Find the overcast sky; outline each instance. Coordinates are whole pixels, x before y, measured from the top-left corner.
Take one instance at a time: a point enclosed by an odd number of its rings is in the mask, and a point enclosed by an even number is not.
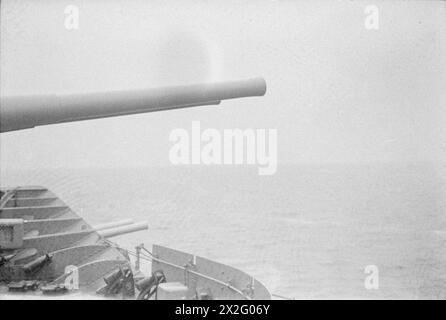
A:
[[[204,128],[272,128],[278,130],[278,164],[289,163],[328,162],[446,161],[446,3],[425,1],[408,2],[352,1],[128,1],[21,1],[1,0],[1,94],[59,93],[142,88],[187,83],[237,79],[261,76],[267,80],[268,90],[265,97],[225,101],[218,107],[205,107],[56,125],[2,134],[0,142],[0,164],[2,170],[21,168],[102,166],[117,167],[132,165],[169,165],[169,133],[176,128],[190,129],[192,120],[200,120]],[[79,30],[67,30],[64,26],[65,6],[75,4],[80,10]],[[368,30],[364,27],[365,7],[372,4],[379,8],[379,30]]]

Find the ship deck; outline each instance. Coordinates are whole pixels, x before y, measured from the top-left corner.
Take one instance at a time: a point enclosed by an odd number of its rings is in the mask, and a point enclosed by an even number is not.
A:
[[[263,284],[241,270],[191,254],[161,246],[153,245],[151,252],[142,246],[135,252],[121,248],[109,240],[110,237],[143,229],[143,226],[126,221],[99,226],[91,226],[58,197],[44,186],[23,186],[14,188],[2,189],[0,195],[0,228],[7,221],[20,221],[22,228],[22,237],[20,247],[12,249],[0,249],[0,256],[9,260],[0,265],[0,299],[38,299],[49,298],[39,288],[43,285],[69,287],[60,295],[51,295],[52,300],[58,297],[66,299],[101,299],[105,296],[95,293],[106,285],[105,279],[118,270],[132,270],[132,284],[145,277],[140,267],[141,259],[150,260],[152,271],[161,270],[168,282],[182,284],[187,290],[187,299],[196,299],[203,295],[217,299],[270,299],[271,295]],[[16,293],[11,292],[11,284],[26,283],[24,281],[37,282],[37,289]],[[27,269],[37,261],[43,261],[32,273]],[[130,255],[134,255],[136,259],[135,265],[131,264]],[[123,295],[107,295],[107,298],[119,298]]]

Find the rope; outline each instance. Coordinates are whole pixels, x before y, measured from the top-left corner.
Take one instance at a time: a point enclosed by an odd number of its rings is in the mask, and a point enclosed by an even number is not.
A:
[[[281,295],[272,293],[271,295],[274,297],[275,297],[285,300],[295,300],[295,298],[286,297]]]

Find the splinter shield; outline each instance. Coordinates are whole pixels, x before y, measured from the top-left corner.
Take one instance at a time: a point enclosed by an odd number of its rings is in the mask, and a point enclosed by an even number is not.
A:
[[[224,299],[228,300],[253,299],[258,299],[267,300],[271,299],[271,295],[262,283],[244,272],[232,267],[213,261],[207,259],[157,245],[153,245],[153,252],[152,271],[162,270],[164,273],[168,282],[179,282],[188,287],[188,294],[187,299]]]

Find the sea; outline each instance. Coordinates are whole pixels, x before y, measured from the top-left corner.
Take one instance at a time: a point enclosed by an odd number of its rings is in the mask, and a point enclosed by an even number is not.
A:
[[[50,189],[92,225],[128,218],[138,221],[149,221],[149,230],[113,238],[121,247],[132,249],[142,242],[149,248],[154,243],[181,250],[231,265],[252,275],[260,281],[275,295],[293,299],[446,299],[446,165],[435,163],[375,163],[366,164],[281,165],[273,176],[258,176],[257,168],[246,166],[181,166],[159,167],[40,169],[19,171],[2,168],[0,179],[2,187],[20,185],[41,185]],[[374,285],[370,288],[370,270],[373,270]]]

